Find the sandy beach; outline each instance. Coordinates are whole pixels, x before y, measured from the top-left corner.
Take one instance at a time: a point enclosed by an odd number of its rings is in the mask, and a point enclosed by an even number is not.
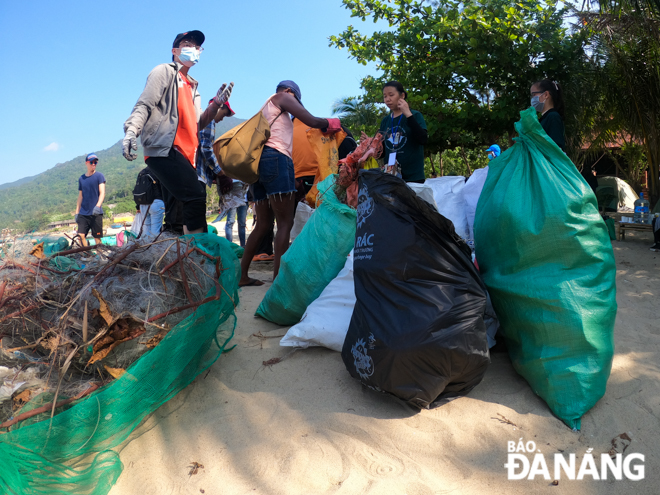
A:
[[[658,494],[660,482],[660,254],[648,251],[653,239],[650,233],[630,233],[624,242],[613,241],[617,265],[618,312],[615,331],[615,356],[606,394],[583,418],[581,431],[573,432],[552,415],[548,407],[515,372],[505,351],[495,352],[483,382],[467,396],[433,410],[418,411],[393,398],[368,391],[348,375],[338,353],[322,348],[293,351],[279,346],[279,338],[288,330],[252,316],[270,284],[272,265],[263,263],[253,274],[268,283],[262,287],[242,289],[233,351],[221,356],[212,368],[145,422],[120,453],[125,469],[110,495],[229,494],[531,494]],[[556,487],[538,475],[535,480],[507,481],[507,441],[533,441],[550,462],[554,453],[576,454],[578,462],[591,447],[600,467],[600,454],[612,449],[612,439],[627,431],[632,440],[624,454],[639,453],[645,456],[645,480],[595,481],[588,475],[584,481],[561,479]],[[189,474],[192,461],[203,465],[194,476]],[[262,364],[273,358],[284,358],[270,367]]]

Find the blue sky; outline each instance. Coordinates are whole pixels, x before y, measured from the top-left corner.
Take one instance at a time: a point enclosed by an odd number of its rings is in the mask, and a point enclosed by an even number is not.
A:
[[[303,103],[315,116],[329,116],[332,103],[338,98],[360,94],[360,78],[377,72],[374,66],[363,66],[348,58],[347,51],[328,47],[328,36],[342,32],[351,23],[365,33],[374,31],[374,23],[352,18],[339,0],[293,0],[278,2],[264,0],[192,2],[165,0],[143,2],[116,0],[55,2],[42,0],[20,2],[0,0],[0,30],[3,34],[4,54],[3,75],[0,79],[0,184],[41,173],[57,164],[87,153],[107,148],[123,137],[123,125],[144,86],[148,73],[156,65],[170,60],[172,42],[177,33],[197,29],[207,35],[200,61],[189,73],[200,82],[200,92],[204,100],[213,96],[222,82],[235,81],[231,103],[239,118],[247,118],[256,113],[281,79],[292,79],[300,85]]]

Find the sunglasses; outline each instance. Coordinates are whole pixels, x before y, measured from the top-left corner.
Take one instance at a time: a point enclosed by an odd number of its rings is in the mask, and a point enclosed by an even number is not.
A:
[[[98,160],[94,160],[90,161],[90,163],[95,165],[98,164]]]

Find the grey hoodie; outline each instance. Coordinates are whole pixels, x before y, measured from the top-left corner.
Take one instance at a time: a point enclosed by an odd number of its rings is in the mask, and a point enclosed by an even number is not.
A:
[[[144,89],[133,109],[131,114],[124,124],[124,131],[133,130],[136,136],[140,136],[145,156],[162,157],[167,156],[173,144],[178,125],[178,88],[176,76],[182,65],[176,62],[172,62],[158,65],[150,72]],[[217,106],[211,104],[202,114],[201,107],[201,97],[197,90],[198,82],[188,75],[191,84],[198,123],[198,129],[205,127],[215,115],[217,111]]]

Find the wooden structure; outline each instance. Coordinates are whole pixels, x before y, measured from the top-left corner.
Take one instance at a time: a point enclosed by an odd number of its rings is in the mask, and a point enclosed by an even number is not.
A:
[[[619,222],[619,241],[625,240],[625,232],[630,230],[637,231],[646,231],[653,232],[651,224],[631,223],[623,222]]]

